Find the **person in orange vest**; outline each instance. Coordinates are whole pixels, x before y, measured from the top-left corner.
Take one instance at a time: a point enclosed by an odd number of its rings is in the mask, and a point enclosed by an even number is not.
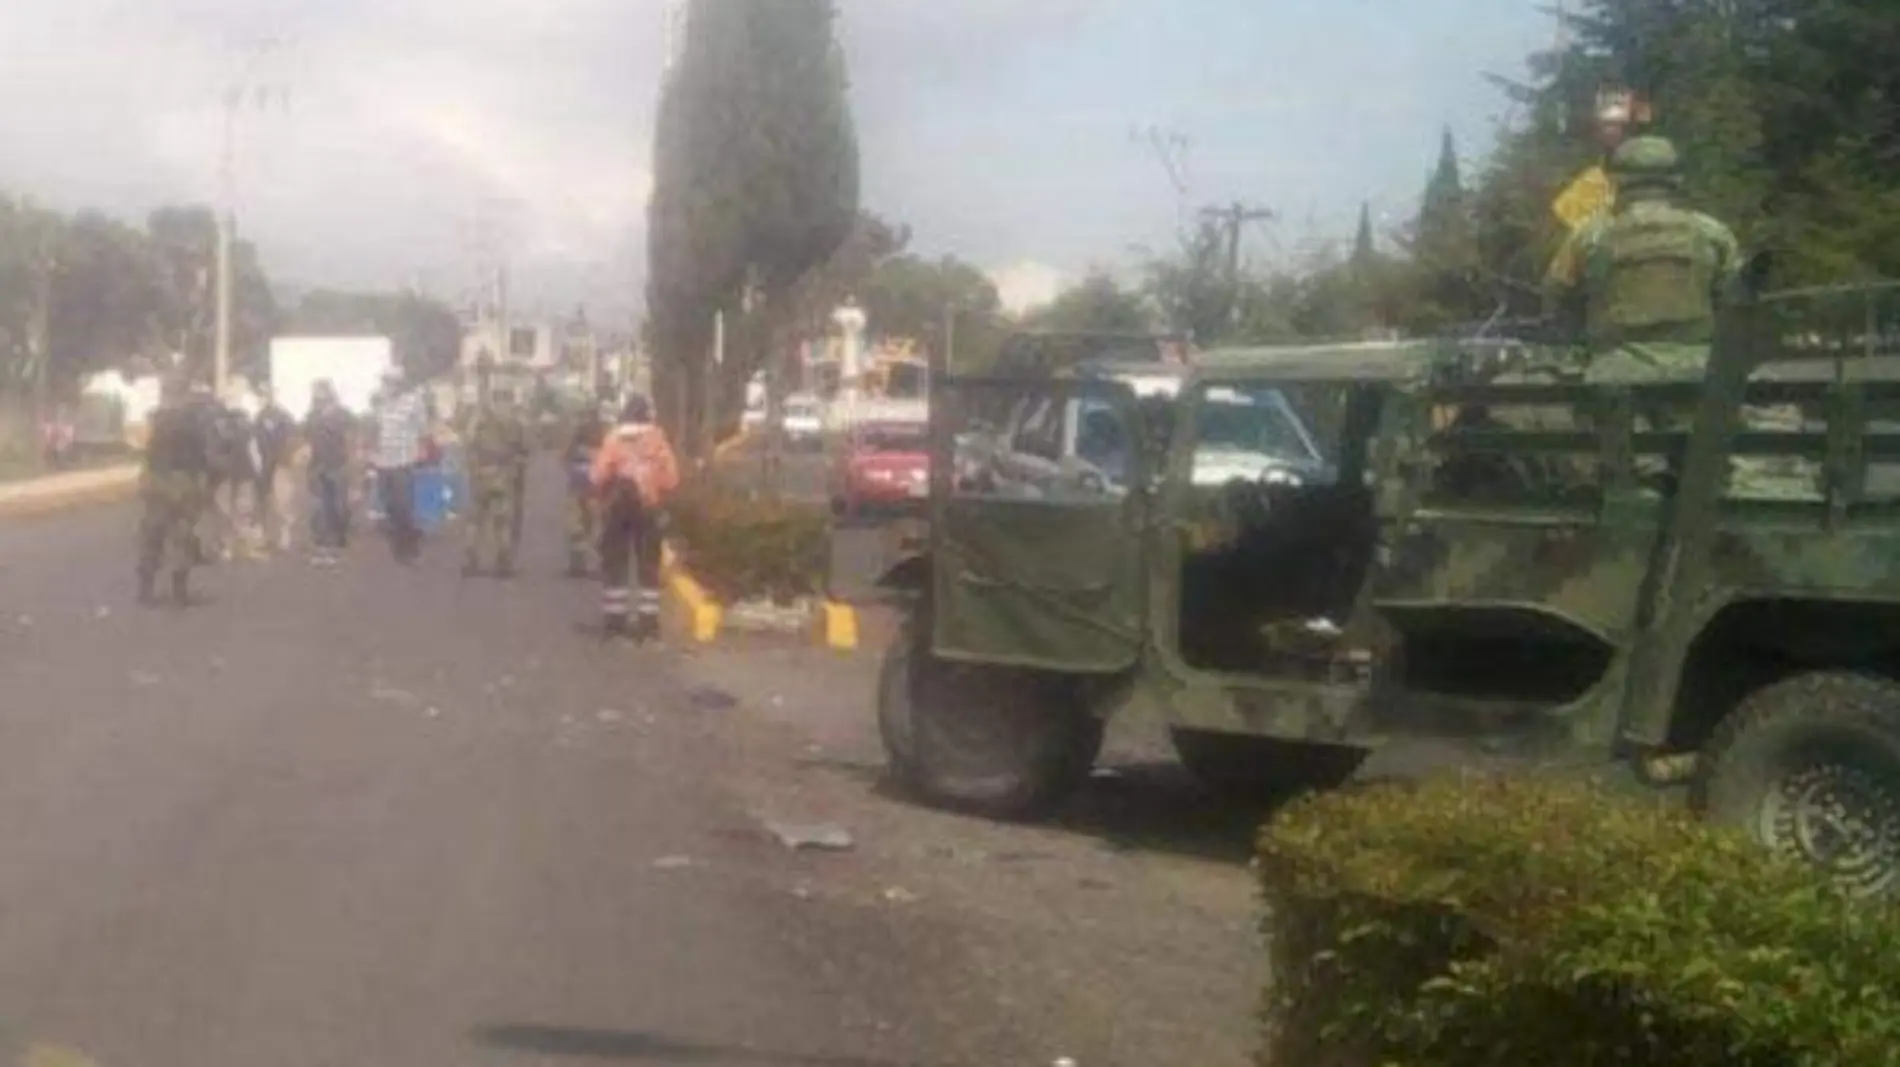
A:
[[[600,500],[603,634],[608,637],[630,636],[641,643],[660,638],[661,515],[666,502],[681,480],[677,458],[662,428],[653,421],[651,406],[646,397],[635,395],[625,402],[618,425],[607,434],[594,458],[589,480]],[[639,600],[636,618],[629,629],[630,578],[637,579]]]

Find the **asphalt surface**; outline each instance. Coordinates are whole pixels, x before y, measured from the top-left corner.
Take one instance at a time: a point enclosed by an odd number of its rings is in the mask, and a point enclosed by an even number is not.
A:
[[[593,619],[594,587],[561,579],[557,472],[542,469],[532,482],[522,574],[511,583],[461,579],[454,535],[434,537],[413,569],[364,539],[338,569],[317,569],[294,557],[204,569],[196,581],[207,600],[181,611],[132,604],[132,510],[121,505],[0,526],[0,1053],[36,1042],[73,1048],[101,1067],[339,1067],[602,1062],[819,1065],[1049,1062],[1009,1025],[974,1025],[983,1001],[958,959],[958,930],[824,905],[792,890],[814,860],[762,839],[757,816],[715,783],[734,770],[706,723],[708,704],[676,652],[608,647],[580,629]],[[940,989],[962,989],[961,1016],[950,1015]]]

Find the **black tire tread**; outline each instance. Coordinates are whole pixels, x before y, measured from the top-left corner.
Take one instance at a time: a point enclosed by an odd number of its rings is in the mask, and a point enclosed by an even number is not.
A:
[[[888,650],[880,677],[879,727],[889,769],[896,782],[907,791],[932,805],[1003,821],[1029,821],[1045,817],[1079,787],[1092,770],[1104,739],[1104,724],[1078,701],[1048,708],[1052,730],[1042,751],[1026,762],[1013,788],[980,795],[959,787],[955,780],[934,771],[918,750],[928,742],[918,735],[925,727],[913,718],[908,740],[886,718],[894,713],[915,715],[915,705],[898,710],[888,706],[887,687],[896,681],[889,675],[901,669],[909,673],[911,657],[917,656],[927,635],[927,624],[920,616],[929,609],[927,603],[905,621]]]
[[[1751,831],[1749,809],[1758,807],[1760,794],[1768,787],[1761,770],[1777,746],[1799,738],[1802,726],[1809,725],[1856,735],[1885,748],[1892,759],[1900,762],[1900,682],[1879,675],[1852,671],[1820,671],[1790,676],[1764,686],[1744,698],[1710,735],[1692,785],[1691,805],[1705,820]]]

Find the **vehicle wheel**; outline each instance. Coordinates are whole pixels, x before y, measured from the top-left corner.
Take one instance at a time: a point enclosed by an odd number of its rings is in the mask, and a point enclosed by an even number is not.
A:
[[[913,657],[916,651],[915,624],[907,619],[886,649],[880,667],[877,698],[877,726],[889,768],[898,782],[914,792],[922,793],[922,781],[915,755],[914,730],[912,724]]]
[[[1177,729],[1171,731],[1172,743],[1183,765],[1196,780],[1211,791],[1240,799],[1259,801],[1282,800],[1302,792],[1337,788],[1351,778],[1368,756],[1367,750],[1349,746],[1290,741],[1208,731]]]
[[[1064,679],[1031,671],[949,663],[929,655],[923,628],[907,624],[887,651],[880,680],[878,715],[880,734],[891,769],[899,782],[930,803],[1001,819],[1024,819],[1044,814],[1068,796],[1088,776],[1102,745],[1103,727]]]
[[[1819,672],[1795,676],[1756,690],[1730,713],[1709,741],[1695,787],[1695,804],[1711,821],[1744,829],[1766,846],[1831,872],[1848,890],[1867,897],[1900,893],[1900,683],[1874,676],[1848,672]]]

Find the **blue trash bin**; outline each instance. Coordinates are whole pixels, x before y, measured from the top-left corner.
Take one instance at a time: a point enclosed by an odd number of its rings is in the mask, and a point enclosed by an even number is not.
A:
[[[468,491],[466,473],[463,468],[459,448],[452,448],[445,451],[442,467],[444,502],[445,513],[450,516],[459,516],[465,512]]]
[[[418,529],[426,533],[432,532],[440,527],[447,518],[449,498],[448,482],[441,467],[431,466],[416,468],[412,481],[412,502],[414,519]]]

